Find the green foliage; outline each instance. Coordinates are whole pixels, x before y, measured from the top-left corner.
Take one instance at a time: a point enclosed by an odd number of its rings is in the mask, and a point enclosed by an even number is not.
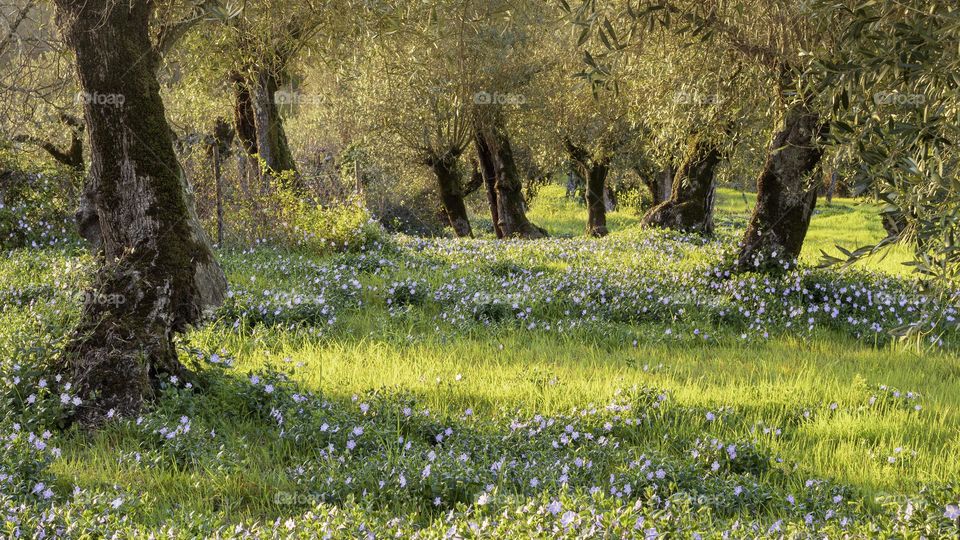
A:
[[[0,149],[0,248],[7,249],[29,246],[57,246],[76,242],[75,226],[72,218],[80,181],[73,175],[57,168],[33,166],[18,158],[11,152]]]
[[[888,211],[905,219],[908,228],[898,237],[846,255],[853,259],[880,249],[894,240],[904,240],[916,248],[916,270],[931,277],[954,283],[960,282],[960,251],[956,246],[960,229],[960,191],[957,180],[959,169],[956,142],[960,136],[957,120],[960,109],[960,85],[954,75],[960,67],[960,57],[954,47],[943,45],[960,40],[960,10],[954,4],[931,1],[915,2],[908,8],[892,0],[845,6],[827,2],[813,4],[822,20],[843,20],[845,30],[835,53],[811,62],[811,79],[823,89],[824,99],[832,105],[834,138],[860,160],[856,178],[860,191],[874,194],[888,205]]]
[[[382,229],[359,201],[349,201],[329,207],[325,207],[304,199],[301,193],[290,187],[290,179],[280,176],[270,190],[252,195],[243,205],[230,224],[233,236],[242,244],[266,243],[288,249],[301,249],[309,253],[319,254],[359,250],[382,239]]]

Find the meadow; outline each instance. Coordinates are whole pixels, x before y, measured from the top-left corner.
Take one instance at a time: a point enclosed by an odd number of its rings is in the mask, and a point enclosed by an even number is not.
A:
[[[0,502],[4,536],[127,537],[477,538],[482,537],[660,538],[857,537],[960,537],[960,362],[956,305],[908,273],[909,250],[899,247],[846,269],[816,267],[821,252],[878,241],[884,234],[874,206],[841,198],[817,209],[799,266],[775,275],[730,275],[724,268],[751,208],[750,195],[721,189],[717,205],[718,235],[712,239],[639,228],[639,217],[628,211],[610,213],[611,236],[600,240],[583,237],[583,207],[566,199],[558,186],[546,186],[528,215],[552,234],[548,240],[499,242],[484,231],[476,240],[381,235],[324,254],[264,246],[220,251],[231,295],[211,324],[180,339],[180,350],[195,376],[166,382],[154,403],[138,418],[113,418],[94,433],[61,422],[77,400],[48,368],[76,318],[95,261],[52,225],[45,247],[11,250],[0,263],[0,445]],[[490,224],[474,216],[478,232]]]

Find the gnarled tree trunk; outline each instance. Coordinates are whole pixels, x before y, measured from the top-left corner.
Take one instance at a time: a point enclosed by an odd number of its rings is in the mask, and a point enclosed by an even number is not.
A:
[[[634,168],[634,172],[638,175],[651,194],[653,205],[656,206],[668,200],[671,196],[673,188],[673,181],[676,171],[672,164],[653,174],[649,174],[644,171],[642,167],[638,166]]]
[[[275,96],[279,86],[277,76],[272,70],[262,69],[257,72],[254,82],[252,96],[257,138],[257,149],[260,157],[270,172],[264,179],[264,187],[268,187],[270,175],[292,171],[295,175],[297,170],[295,161],[289,147],[282,120],[278,110]]]
[[[148,28],[153,3],[147,0],[56,0],[59,20],[67,42],[75,53],[81,88],[91,99],[84,105],[92,158],[88,185],[99,221],[104,259],[80,321],[63,353],[61,369],[84,401],[79,420],[92,423],[111,408],[120,414],[133,414],[152,395],[162,374],[185,375],[173,345],[173,335],[202,320],[204,313],[222,303],[227,283],[196,215],[192,193],[176,158],[155,72],[160,58],[149,39]]]
[[[711,235],[714,231],[713,214],[715,187],[715,171],[723,156],[717,142],[708,137],[696,137],[691,143],[683,163],[673,179],[671,197],[650,210],[642,220],[643,226],[652,226]]]
[[[608,234],[606,223],[606,206],[605,197],[606,179],[609,172],[609,162],[605,160],[595,160],[591,158],[587,150],[567,140],[566,145],[568,153],[582,176],[586,179],[585,194],[585,200],[587,208],[587,221],[586,234],[593,237],[602,237]]]
[[[491,153],[484,140],[477,132],[475,139],[475,145],[477,150],[480,167],[488,202],[491,212],[494,234],[499,239],[505,238],[499,222],[497,196],[495,185],[496,181],[496,174],[495,167]]]
[[[430,166],[437,178],[440,197],[447,218],[457,237],[472,237],[473,235],[464,200],[463,188],[457,169],[457,153],[448,151],[441,155],[431,155],[426,158],[425,163]]]
[[[504,238],[523,238],[530,239],[547,237],[546,231],[530,222],[526,216],[521,183],[502,116],[498,113],[494,113],[479,124],[477,138],[483,140],[483,149],[478,147],[478,151],[487,152],[487,158],[481,157],[481,163],[485,158],[492,164],[497,204],[497,220]]]
[[[234,108],[235,126],[241,145],[249,157],[251,171],[255,171],[261,182],[261,191],[269,190],[273,176],[292,170],[296,179],[296,163],[290,150],[283,123],[277,106],[276,95],[279,86],[277,76],[269,69],[261,68],[249,79],[238,73],[232,76],[235,86],[235,104]],[[268,171],[261,171],[261,164],[266,167]]]
[[[784,262],[792,265],[799,256],[816,202],[818,185],[810,178],[824,154],[820,140],[826,128],[821,122],[818,114],[801,104],[787,111],[783,127],[774,137],[765,165],[758,179],[757,203],[737,257],[737,267],[740,271],[761,270],[766,268],[783,267]]]

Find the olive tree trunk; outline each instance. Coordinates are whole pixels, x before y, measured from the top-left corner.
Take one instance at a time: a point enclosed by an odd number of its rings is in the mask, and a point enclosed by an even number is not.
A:
[[[640,166],[635,167],[634,171],[640,178],[643,183],[650,191],[654,207],[670,199],[672,192],[673,178],[676,173],[675,169],[672,165],[668,165],[667,167],[653,174],[646,173]]]
[[[495,113],[479,126],[477,138],[483,143],[479,150],[488,154],[485,158],[481,156],[481,163],[486,158],[492,165],[497,204],[497,221],[504,238],[520,238],[531,239],[547,237],[546,231],[530,222],[526,217],[522,186],[506,129],[502,117],[499,113]]]
[[[251,92],[243,76],[235,72],[231,77],[234,84],[234,126],[240,146],[248,158],[255,157],[257,153],[257,139],[256,124]]]
[[[717,165],[722,161],[722,154],[717,142],[708,137],[696,137],[691,143],[683,162],[671,183],[672,187],[671,197],[651,209],[642,220],[642,225],[710,235],[714,233],[713,211],[716,185],[715,176]]]
[[[600,162],[593,165],[587,178],[586,201],[588,213],[587,228],[587,235],[594,237],[602,237],[607,235],[606,214],[607,209],[605,196],[606,190],[606,181],[609,171],[609,165],[605,162]]]
[[[263,178],[265,188],[269,186],[271,175],[292,171],[296,175],[297,170],[295,161],[289,146],[282,119],[278,110],[276,98],[278,87],[277,75],[272,70],[260,69],[256,75],[253,84],[252,100],[255,118],[257,149],[260,158],[269,171]]]
[[[224,241],[224,218],[222,165],[224,157],[229,155],[235,133],[230,124],[223,117],[217,117],[215,123],[209,149],[212,164],[215,186],[215,199],[217,223],[217,231],[216,240],[218,246],[222,246]]]
[[[464,199],[463,189],[457,167],[457,154],[450,152],[446,152],[442,156],[432,155],[425,160],[426,164],[431,167],[437,179],[440,198],[447,218],[457,237],[473,237],[472,229],[468,217]]]
[[[499,222],[496,186],[496,173],[493,158],[483,138],[478,132],[475,138],[475,144],[488,202],[491,212],[494,234],[499,239],[503,239],[504,235]]]
[[[55,0],[65,40],[75,53],[80,84],[88,99],[84,107],[92,157],[88,185],[98,217],[102,240],[103,258],[90,299],[83,307],[82,317],[63,352],[61,368],[84,402],[78,416],[82,422],[94,422],[110,409],[122,415],[137,412],[143,401],[153,396],[157,383],[164,374],[187,375],[173,344],[174,334],[202,321],[203,315],[223,302],[227,282],[213,255],[209,239],[197,221],[191,189],[176,159],[156,76],[159,57],[149,38],[148,27],[153,3],[147,0]]]
[[[606,181],[609,171],[609,164],[607,160],[592,160],[586,149],[566,140],[567,151],[582,177],[586,179],[585,194],[585,201],[587,209],[587,221],[586,234],[593,237],[602,237],[608,234],[606,223],[606,206],[605,195]]]
[[[803,105],[797,105],[788,110],[781,130],[775,135],[764,167],[757,181],[757,203],[740,248],[736,264],[740,271],[760,270],[793,264],[800,254],[816,202],[818,187],[811,177],[822,157],[824,151],[819,142],[826,129],[820,120],[819,115]]]
[[[269,69],[258,69],[254,76],[247,78],[240,74],[234,74],[232,78],[235,85],[235,102],[234,107],[235,125],[240,143],[247,155],[250,165],[250,171],[256,172],[262,192],[270,189],[272,177],[292,170],[296,179],[297,167],[288,143],[282,119],[277,106],[278,81],[276,75]],[[266,167],[267,171],[261,171],[262,167]]]

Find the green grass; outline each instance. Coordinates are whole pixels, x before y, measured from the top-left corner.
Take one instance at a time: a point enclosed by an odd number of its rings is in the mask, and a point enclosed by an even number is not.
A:
[[[820,197],[800,258],[805,263],[813,265],[820,264],[821,250],[835,256],[842,256],[835,246],[840,246],[851,251],[863,246],[876,244],[886,236],[879,214],[880,207],[876,204],[852,199],[836,198],[829,204]],[[552,184],[540,189],[528,215],[532,221],[545,227],[552,235],[567,237],[582,235],[585,228],[585,207],[581,204],[576,204],[565,197],[565,187]],[[719,188],[716,193],[715,210],[719,224],[730,226],[740,233],[751,217],[756,195],[729,188]],[[855,267],[874,269],[895,275],[908,275],[912,269],[903,264],[912,260],[912,254],[907,247],[896,245],[856,263]],[[639,226],[642,216],[631,208],[607,213],[608,228],[613,233]],[[480,215],[481,222],[488,228],[490,219]]]
[[[869,512],[881,512],[882,495],[911,496],[927,486],[960,481],[960,361],[951,342],[941,350],[915,343],[861,340],[824,326],[807,333],[780,328],[765,339],[740,340],[741,327],[728,327],[704,315],[642,322],[603,320],[564,331],[530,330],[516,324],[448,326],[437,318],[449,310],[429,299],[416,299],[402,309],[384,303],[387,287],[410,278],[434,287],[513,266],[532,283],[534,272],[562,275],[575,264],[533,244],[499,250],[477,246],[477,252],[445,252],[442,240],[435,249],[390,248],[383,253],[394,265],[360,272],[359,307],[339,312],[334,327],[296,322],[234,327],[230,317],[188,335],[183,347],[234,358],[236,366],[224,372],[205,367],[206,392],[164,399],[150,418],[191,418],[196,439],[172,459],[135,425],[119,424],[92,435],[72,431],[61,440],[63,457],[50,466],[59,488],[140,494],[130,518],[146,529],[172,525],[182,534],[199,514],[222,524],[284,520],[301,510],[276,503],[276,493],[312,494],[290,472],[299,463],[323,462],[322,447],[278,436],[268,415],[270,396],[241,397],[250,374],[270,368],[290,370],[294,388],[352,408],[376,391],[390,400],[410,398],[439,424],[456,423],[469,408],[474,417],[461,428],[472,437],[498,432],[517,415],[566,415],[577,409],[605,406],[624,388],[652,388],[667,395],[666,406],[643,428],[625,432],[628,447],[683,463],[694,440],[751,441],[778,464],[748,478],[779,493],[803,493],[810,477],[848,487]],[[234,290],[254,292],[247,304],[280,292],[307,290],[314,277],[331,278],[317,269],[334,261],[357,265],[357,255],[314,257],[262,249],[254,253],[222,254]],[[639,217],[627,211],[610,214],[611,237],[572,249],[600,272],[635,266],[657,273],[659,264],[677,269],[716,259],[715,248],[658,242],[681,251],[669,256],[660,251],[623,252],[636,239]],[[837,199],[814,216],[802,261],[815,263],[820,249],[874,242],[883,237],[875,206]],[[89,259],[50,252],[21,252],[0,263],[0,277],[16,289],[80,282]],[[557,236],[581,234],[584,208],[563,199],[561,187],[547,186],[531,209],[530,218]],[[750,197],[725,189],[717,196],[718,221],[728,236],[749,217]],[[366,516],[375,522],[377,509],[430,522],[429,496],[364,505]],[[44,331],[37,320],[56,318],[40,304],[28,310],[4,310],[0,325],[28,334]],[[376,483],[361,463],[325,467],[323,474],[356,474],[355,499]],[[369,453],[390,466],[401,467],[403,450],[385,432]],[[865,268],[893,275],[902,272],[906,251],[896,250],[886,258],[860,262]],[[156,466],[130,458],[138,453],[157,458]],[[919,393],[919,399],[893,398],[894,391]],[[771,520],[782,511],[765,506]]]

